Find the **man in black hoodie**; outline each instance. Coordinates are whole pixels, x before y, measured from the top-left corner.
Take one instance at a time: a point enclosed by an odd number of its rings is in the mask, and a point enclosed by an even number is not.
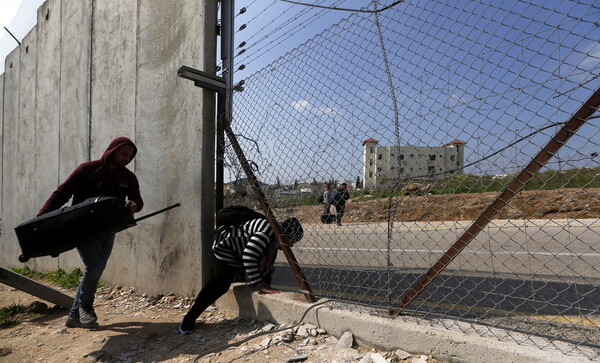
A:
[[[143,201],[140,194],[138,181],[134,173],[127,169],[126,165],[136,156],[137,149],[134,143],[126,137],[118,137],[112,141],[100,159],[80,164],[60,186],[52,194],[38,213],[38,216],[60,208],[73,196],[73,205],[92,197],[107,196],[127,200],[126,205],[132,213],[139,212],[143,206]],[[83,327],[92,328],[98,326],[97,319],[93,306],[94,299],[97,286],[111,253],[115,235],[110,235],[77,247],[79,253],[85,266],[84,273],[77,289],[74,301],[65,325],[69,327]]]

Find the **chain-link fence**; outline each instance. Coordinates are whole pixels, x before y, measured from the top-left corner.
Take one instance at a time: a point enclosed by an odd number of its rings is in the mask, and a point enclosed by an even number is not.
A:
[[[279,220],[294,214],[302,220],[306,237],[293,250],[314,292],[335,301],[435,319],[464,328],[464,321],[600,348],[600,160],[597,88],[600,84],[600,5],[595,1],[485,1],[407,0],[383,11],[351,12],[346,18],[244,80],[243,90],[235,93],[232,126]],[[229,148],[224,156],[231,181],[225,188],[225,204],[257,205],[235,156]]]

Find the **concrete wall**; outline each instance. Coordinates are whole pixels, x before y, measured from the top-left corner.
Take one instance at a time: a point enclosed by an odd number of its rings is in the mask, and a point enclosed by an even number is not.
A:
[[[163,1],[141,0],[126,0],[111,2],[92,0],[76,1],[48,0],[39,8],[37,25],[7,58],[5,74],[0,75],[2,83],[2,129],[0,200],[1,212],[0,264],[5,267],[18,267],[19,245],[13,230],[16,225],[33,217],[51,193],[82,162],[99,158],[111,140],[118,136],[128,136],[138,145],[138,154],[129,167],[138,177],[145,206],[139,216],[181,201],[182,207],[143,221],[137,226],[118,234],[112,256],[103,277],[106,282],[136,287],[151,294],[173,292],[187,294],[198,290],[201,285],[201,271],[212,231],[214,207],[214,124],[214,96],[177,77],[177,71],[183,64],[203,70],[215,69],[215,42],[216,2],[208,0]],[[56,258],[46,257],[33,259],[26,264],[39,271],[51,271],[59,267],[69,271],[75,267],[84,267],[74,250]]]

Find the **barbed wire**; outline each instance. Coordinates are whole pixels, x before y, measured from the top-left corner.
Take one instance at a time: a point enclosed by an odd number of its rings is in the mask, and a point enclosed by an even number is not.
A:
[[[321,6],[323,5],[305,3],[291,0],[279,0],[279,1],[291,3],[305,6],[309,7],[313,7],[322,8],[328,10],[344,11],[362,13],[371,13],[376,14],[382,12],[391,8],[395,6],[404,1],[405,0],[399,0],[394,2],[389,5],[382,7],[384,8],[377,9],[377,5],[373,6],[376,8],[373,10],[367,10],[363,8],[359,9],[341,8],[333,6]]]

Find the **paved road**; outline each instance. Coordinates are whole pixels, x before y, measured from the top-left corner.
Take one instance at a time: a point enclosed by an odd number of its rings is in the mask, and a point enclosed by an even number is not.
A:
[[[540,220],[496,221],[478,235],[448,268],[455,270],[488,274],[507,274],[528,277],[533,275],[552,280],[600,281],[600,220]],[[361,268],[385,268],[389,261],[394,268],[420,271],[427,268],[447,251],[469,225],[464,222],[396,222],[390,235],[386,224],[348,224],[341,227],[329,225],[305,225],[305,237],[294,249],[302,265],[330,266],[334,265]]]
[[[538,220],[518,221],[496,221],[478,235],[462,253],[449,265],[447,270],[418,298],[429,302],[454,306],[481,307],[485,315],[496,309],[555,315],[580,315],[599,314],[600,288],[600,220]],[[348,224],[341,227],[329,225],[306,225],[304,240],[293,248],[313,290],[354,300],[376,302],[382,300],[397,301],[424,271],[428,269],[457,239],[468,226],[469,222],[396,222],[390,234],[386,224]],[[274,276],[274,285],[295,289],[298,285],[286,268],[285,259],[280,255],[277,265],[280,272]]]

